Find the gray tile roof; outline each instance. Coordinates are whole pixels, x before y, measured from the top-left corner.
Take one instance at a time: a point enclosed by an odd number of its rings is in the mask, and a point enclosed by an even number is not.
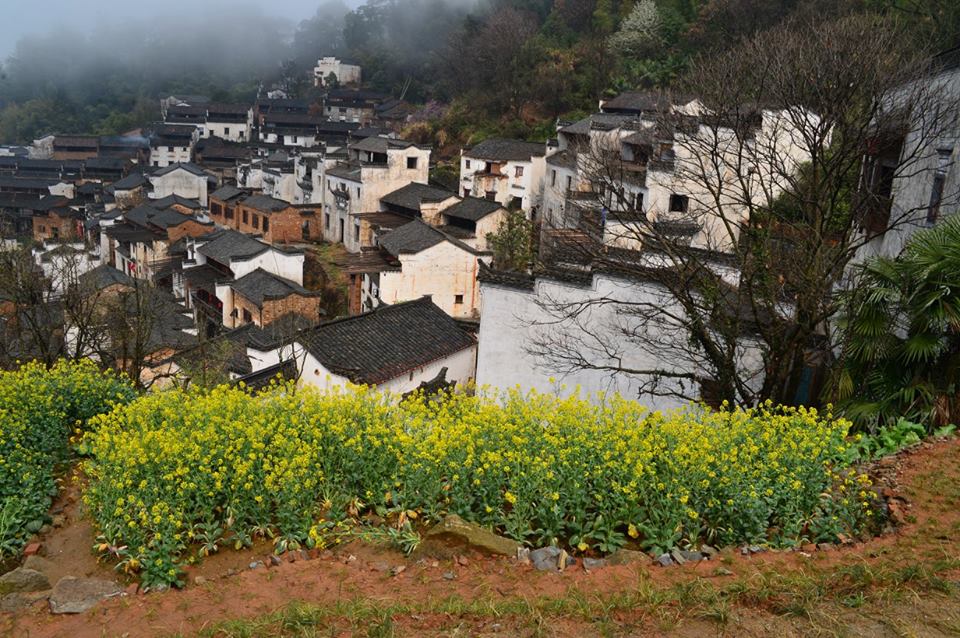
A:
[[[110,265],[104,264],[97,267],[81,275],[79,279],[81,286],[90,286],[99,291],[113,285],[121,285],[133,287],[135,282],[126,274]]]
[[[275,212],[289,208],[293,204],[265,195],[250,195],[242,200],[242,205],[264,212]]]
[[[369,136],[349,146],[350,149],[354,150],[386,154],[389,149],[404,149],[416,145],[409,141],[379,136]]]
[[[186,198],[175,194],[172,194],[162,198],[149,200],[149,205],[158,209],[165,209],[174,205],[178,205],[195,210],[199,210],[204,207],[195,199]]]
[[[636,115],[630,114],[619,114],[595,113],[577,122],[561,128],[560,131],[567,134],[587,135],[592,130],[612,130],[623,126],[630,123],[636,123],[639,127],[639,121]]]
[[[449,242],[462,249],[472,254],[478,254],[477,250],[458,239],[418,219],[414,219],[413,221],[390,232],[379,238],[379,245],[396,258],[401,254],[414,254],[432,247],[444,241]]]
[[[467,197],[458,203],[443,210],[442,213],[447,216],[472,221],[477,221],[502,208],[501,204],[497,202],[475,197]]]
[[[382,203],[416,211],[419,211],[422,201],[437,202],[453,197],[458,197],[455,193],[423,184],[413,182],[380,198]]]
[[[533,157],[541,157],[545,155],[546,149],[544,143],[497,138],[491,138],[480,143],[464,153],[465,157],[496,161],[522,161],[529,160]]]
[[[148,183],[147,178],[142,174],[138,172],[130,174],[123,178],[112,183],[111,187],[115,190],[128,190],[142,186]]]
[[[263,307],[264,301],[282,299],[292,295],[309,296],[320,296],[320,292],[309,291],[302,286],[290,280],[278,276],[259,268],[252,272],[234,281],[229,284],[232,289],[259,307]]]
[[[152,173],[153,176],[163,176],[179,169],[185,170],[195,175],[205,177],[208,175],[204,169],[197,165],[191,162],[183,163],[177,162],[161,168]]]
[[[415,254],[432,247],[446,240],[444,235],[431,226],[419,220],[414,220],[380,237],[378,244],[395,257],[401,254]]]
[[[244,234],[230,229],[221,229],[200,238],[206,242],[196,250],[200,253],[227,266],[234,259],[246,259],[257,255],[269,249],[268,245]]]
[[[228,201],[246,193],[241,189],[232,185],[226,185],[210,194],[209,198],[214,198],[223,201]]]
[[[367,313],[330,322],[302,334],[300,340],[310,353],[329,371],[360,384],[380,384],[410,371],[474,346],[475,340],[460,328],[456,322],[433,303],[427,296],[421,299],[379,308]]]

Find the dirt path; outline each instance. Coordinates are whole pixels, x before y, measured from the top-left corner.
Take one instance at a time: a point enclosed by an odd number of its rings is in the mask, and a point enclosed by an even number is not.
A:
[[[828,551],[767,553],[744,557],[729,549],[713,560],[671,568],[655,568],[645,563],[605,568],[588,573],[577,567],[559,574],[537,572],[508,560],[469,555],[460,560],[414,562],[388,550],[353,544],[329,556],[250,570],[249,562],[265,558],[267,547],[258,547],[254,553],[228,551],[190,570],[187,589],[156,594],[135,594],[104,602],[82,615],[53,617],[40,602],[20,614],[0,616],[0,633],[12,636],[116,636],[225,635],[248,636],[322,635],[513,636],[677,635],[682,636],[960,636],[960,563],[955,539],[960,538],[960,441],[924,445],[887,463],[885,469],[907,501],[896,513],[906,522],[896,532],[869,542]],[[92,531],[82,523],[55,530],[47,542],[68,570],[85,569],[102,577],[110,568],[95,563],[89,553]],[[86,552],[86,558],[63,558],[75,552]],[[402,565],[405,569],[394,575],[390,569]]]

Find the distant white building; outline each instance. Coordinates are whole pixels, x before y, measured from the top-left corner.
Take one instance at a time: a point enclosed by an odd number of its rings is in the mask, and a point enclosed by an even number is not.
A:
[[[174,163],[153,172],[147,177],[152,185],[151,199],[162,199],[172,195],[176,195],[184,198],[197,200],[201,205],[206,206],[208,197],[208,183],[212,176],[195,164],[189,163]]]
[[[332,74],[336,78],[337,84],[342,85],[359,84],[361,80],[361,66],[345,63],[336,57],[328,56],[319,59],[317,64],[314,69],[314,85],[318,87],[326,86],[329,78]]]

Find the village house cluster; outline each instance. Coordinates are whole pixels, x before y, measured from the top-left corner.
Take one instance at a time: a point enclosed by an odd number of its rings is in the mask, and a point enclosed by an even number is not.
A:
[[[156,300],[145,377],[160,380],[186,374],[216,350],[229,377],[256,386],[279,374],[322,389],[352,383],[375,384],[402,393],[437,382],[556,390],[555,375],[529,348],[537,319],[548,325],[543,299],[587,300],[592,296],[651,301],[659,294],[656,285],[564,256],[576,242],[595,242],[605,251],[656,266],[662,246],[646,244],[633,226],[642,221],[669,230],[676,241],[708,253],[718,275],[735,286],[737,277],[726,257],[733,246],[720,221],[699,205],[704,195],[683,166],[704,161],[688,142],[723,129],[695,98],[667,101],[658,94],[636,91],[600,103],[598,111],[576,122],[557,122],[556,137],[545,143],[491,138],[460,151],[457,190],[448,190],[431,181],[432,149],[401,138],[410,110],[403,101],[362,88],[361,67],[333,58],[321,58],[313,73],[314,85],[326,89],[321,102],[262,96],[252,104],[219,104],[203,96],[171,95],[160,99],[161,120],[119,137],[53,133],[28,147],[0,149],[0,223],[6,247],[15,241],[32,244],[37,266],[50,281],[49,295],[64,295],[81,279],[105,296],[123,295],[147,286]],[[547,268],[505,271],[496,263],[492,239],[513,215],[523,215],[535,231],[534,244]],[[797,168],[807,159],[781,111],[759,108],[750,115],[751,137]],[[643,392],[630,377],[586,369],[566,377],[565,384],[587,391],[614,390],[631,397]],[[596,336],[626,368],[654,367],[650,352],[631,348],[615,330],[598,329]],[[764,164],[730,166],[724,179],[744,191],[763,178]],[[616,158],[615,188],[599,188],[597,176],[605,157]],[[888,196],[893,207],[899,197],[929,196],[929,184],[908,184]],[[941,191],[959,182],[955,170],[942,169],[935,186]],[[748,335],[744,337],[744,358],[762,366]],[[347,291],[338,311],[331,296],[338,284]],[[594,325],[616,326],[611,317],[589,316]],[[655,407],[671,407],[671,399],[644,398]],[[55,276],[69,265],[76,279]],[[63,334],[69,343],[73,328],[66,319]],[[17,313],[5,305],[5,322]]]

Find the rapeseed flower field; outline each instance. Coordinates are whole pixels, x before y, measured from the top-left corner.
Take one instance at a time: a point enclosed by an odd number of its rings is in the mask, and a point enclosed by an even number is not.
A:
[[[516,391],[497,396],[454,393],[439,400],[403,400],[362,387],[326,395],[281,384],[254,396],[240,388],[165,391],[147,395],[93,419],[82,444],[89,483],[83,497],[102,535],[99,547],[148,585],[179,584],[183,564],[225,546],[243,547],[259,536],[273,538],[277,551],[330,544],[366,514],[374,514],[395,527],[433,521],[450,512],[530,545],[558,544],[580,553],[603,554],[628,545],[655,552],[692,543],[767,543],[780,546],[861,534],[875,515],[870,481],[844,464],[849,422],[815,410],[761,406],[755,410],[691,408],[666,413],[650,412],[638,403],[611,395],[593,401]]]
[[[0,558],[18,554],[26,539],[40,528],[57,490],[55,479],[56,467],[68,459],[70,438],[75,429],[81,431],[90,417],[133,399],[135,394],[131,384],[113,374],[100,371],[92,362],[85,360],[78,362],[61,362],[49,370],[39,363],[29,363],[14,371],[0,372]]]

